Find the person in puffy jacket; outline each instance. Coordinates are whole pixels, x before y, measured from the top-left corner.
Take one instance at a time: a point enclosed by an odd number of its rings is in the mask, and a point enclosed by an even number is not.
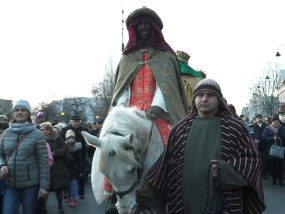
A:
[[[285,129],[281,124],[278,118],[274,117],[276,118],[272,118],[272,120],[271,125],[267,126],[264,131],[263,136],[266,142],[267,146],[267,154],[269,165],[273,179],[272,185],[276,185],[277,178],[279,181],[279,185],[284,187],[284,183],[282,181],[282,179],[283,159],[278,158],[270,156],[270,149],[272,145],[276,142],[277,145],[284,147],[285,145],[285,138],[284,133],[285,135]]]
[[[46,197],[50,184],[50,172],[46,142],[44,136],[40,130],[36,129],[36,124],[33,123],[30,117],[30,106],[28,102],[24,100],[19,100],[14,105],[12,109],[13,111],[13,118],[9,128],[5,130],[2,136],[0,146],[0,159],[1,179],[6,179],[3,200],[3,214],[18,214],[20,205],[22,203],[23,214],[36,214],[38,203],[38,197]],[[21,143],[16,147],[16,146],[19,141]]]

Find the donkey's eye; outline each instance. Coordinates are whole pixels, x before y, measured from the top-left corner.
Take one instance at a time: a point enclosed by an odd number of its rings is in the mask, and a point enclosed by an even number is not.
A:
[[[116,152],[115,151],[111,151],[109,154],[109,156],[115,156],[116,154]]]

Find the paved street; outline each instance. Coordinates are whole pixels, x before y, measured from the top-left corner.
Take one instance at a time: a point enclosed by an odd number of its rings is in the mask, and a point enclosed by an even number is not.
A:
[[[285,214],[285,186],[281,187],[277,185],[272,187],[271,183],[272,181],[270,176],[268,180],[263,180],[263,185],[265,193],[267,208],[262,214]],[[67,203],[64,203],[65,213],[68,214],[104,214],[104,205],[97,205],[92,192],[90,179],[86,186],[86,198],[82,200],[78,199],[77,203],[77,207],[73,208],[70,208]],[[48,204],[48,214],[58,214],[57,208],[57,204],[55,194],[51,192]]]
[[[265,197],[267,208],[263,213],[264,214],[284,214],[285,212],[285,186],[281,187],[278,185],[274,186],[270,183],[272,183],[272,178],[270,177],[269,176],[267,180],[263,180],[263,185],[265,193]]]
[[[85,199],[78,199],[77,202],[77,206],[72,208],[71,207],[70,208],[68,203],[63,202],[63,205],[65,209],[65,213],[68,214],[104,214],[104,204],[98,205],[95,200],[92,190],[90,178],[89,178],[88,182],[86,185],[85,190],[86,194],[85,195]],[[48,214],[58,214],[56,196],[55,198],[55,193],[50,193],[50,195],[47,206]]]

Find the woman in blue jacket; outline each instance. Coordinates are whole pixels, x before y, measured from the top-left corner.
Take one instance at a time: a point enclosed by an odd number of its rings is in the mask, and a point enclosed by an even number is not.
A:
[[[277,178],[279,181],[279,185],[284,187],[284,183],[282,181],[282,171],[283,159],[278,158],[270,156],[269,152],[271,147],[275,142],[279,145],[285,146],[285,135],[284,137],[285,132],[285,128],[281,126],[281,124],[278,118],[272,118],[272,120],[271,125],[267,126],[264,131],[263,136],[266,142],[267,146],[267,154],[270,168],[273,179],[272,185],[276,185]]]

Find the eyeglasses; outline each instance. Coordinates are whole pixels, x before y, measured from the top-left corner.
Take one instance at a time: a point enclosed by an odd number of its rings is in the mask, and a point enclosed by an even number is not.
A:
[[[45,131],[47,129],[40,129],[41,131]]]
[[[12,111],[17,113],[20,112],[27,112],[27,109],[23,108],[17,108]]]
[[[265,119],[265,121],[270,121],[267,119]]]
[[[66,139],[75,139],[75,137],[69,137]]]

